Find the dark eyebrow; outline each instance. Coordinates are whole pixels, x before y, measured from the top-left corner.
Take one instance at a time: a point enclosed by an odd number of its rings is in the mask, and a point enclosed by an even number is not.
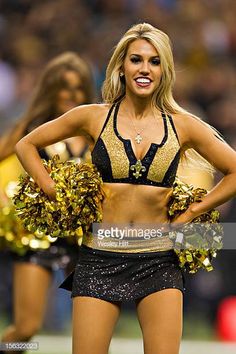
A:
[[[130,56],[133,56],[142,57],[142,55],[133,53],[131,53]],[[152,59],[156,58],[160,58],[159,55],[156,55],[151,57]]]

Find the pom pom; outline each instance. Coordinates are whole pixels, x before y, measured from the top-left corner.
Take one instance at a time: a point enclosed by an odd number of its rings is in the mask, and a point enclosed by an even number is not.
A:
[[[174,231],[170,233],[170,237],[173,239],[175,246],[175,251],[179,258],[179,263],[181,268],[184,268],[191,273],[196,273],[201,268],[210,271],[214,268],[211,263],[213,257],[216,257],[217,251],[222,248],[223,227],[219,223],[219,212],[213,209],[197,217],[190,223],[185,225],[179,230]],[[207,190],[200,188],[195,188],[191,185],[184,183],[177,178],[173,186],[173,192],[168,205],[168,213],[171,222],[176,217],[185,211],[186,211],[190,204],[196,202],[201,202],[202,197],[207,194]]]
[[[16,182],[9,182],[5,190],[4,196],[1,197],[0,214],[0,250],[10,250],[20,255],[24,255],[28,250],[46,249],[50,246],[51,242],[53,242],[57,239],[53,239],[49,236],[46,236],[42,234],[38,233],[34,234],[25,229],[20,219],[16,216],[16,212],[13,204],[11,198],[16,191]]]
[[[24,226],[31,232],[35,232],[54,237],[79,237],[81,242],[83,234],[86,234],[93,222],[100,222],[102,219],[102,202],[104,195],[102,188],[102,180],[94,165],[87,163],[78,164],[72,161],[61,162],[58,155],[55,155],[49,162],[43,161],[45,167],[56,184],[56,200],[52,201],[48,197],[37,185],[30,176],[21,177],[18,191],[13,200],[19,217],[23,222]]]

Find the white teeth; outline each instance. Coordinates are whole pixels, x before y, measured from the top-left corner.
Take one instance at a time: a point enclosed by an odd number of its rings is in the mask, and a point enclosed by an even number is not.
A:
[[[137,82],[142,83],[149,83],[152,81],[150,79],[144,78],[140,78],[136,79]]]

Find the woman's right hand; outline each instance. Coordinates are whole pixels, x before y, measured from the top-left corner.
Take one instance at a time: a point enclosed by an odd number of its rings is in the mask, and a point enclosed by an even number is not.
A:
[[[48,183],[44,186],[41,187],[41,188],[44,192],[48,196],[50,200],[55,201],[56,199],[56,194],[55,183],[52,179],[52,182]]]

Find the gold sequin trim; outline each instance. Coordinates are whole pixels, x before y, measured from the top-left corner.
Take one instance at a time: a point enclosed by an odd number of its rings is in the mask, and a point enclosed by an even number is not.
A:
[[[163,146],[159,147],[151,164],[148,173],[147,178],[152,181],[160,183],[162,182],[169,167],[180,147],[179,148],[179,143],[175,133],[168,118],[166,118],[167,120],[167,128],[168,134],[166,143]]]
[[[113,125],[114,123],[114,111],[108,122],[105,129],[104,130],[101,135],[101,137],[108,153],[111,165],[112,171],[112,175],[114,179],[124,178],[128,178],[129,176],[129,160],[126,154],[123,143],[116,135],[114,131]]]
[[[155,240],[144,242],[145,246],[142,241],[138,241],[124,244],[128,241],[115,241],[110,238],[107,242],[101,241],[97,240],[99,239],[90,233],[83,237],[83,241],[82,244],[88,247],[99,250],[115,252],[124,253],[133,253],[154,252],[165,251],[173,249],[173,243],[168,236],[164,237],[160,240]]]

